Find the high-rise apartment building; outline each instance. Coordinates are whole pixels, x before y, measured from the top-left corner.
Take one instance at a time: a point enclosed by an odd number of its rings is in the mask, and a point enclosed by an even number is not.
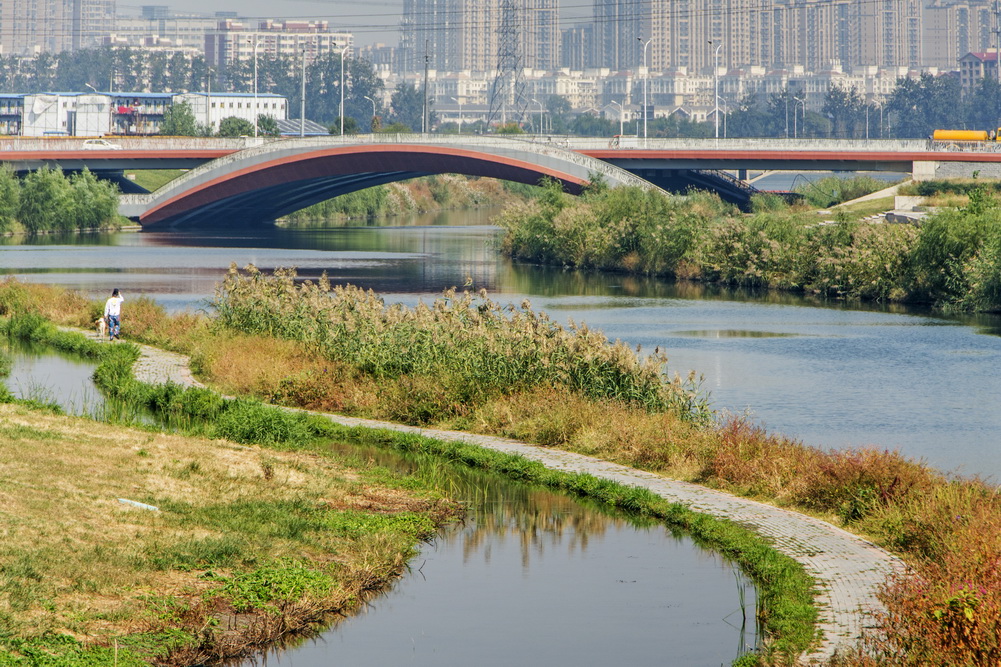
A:
[[[925,7],[922,25],[923,35],[922,45],[923,49],[922,65],[947,70],[956,68],[958,60],[967,53],[992,51],[997,48],[996,39],[992,33],[994,17],[991,5],[985,0],[981,2],[959,2],[952,4],[936,3]]]
[[[0,48],[5,55],[30,55],[42,52],[57,52],[74,49],[95,47],[103,43],[105,37],[113,31],[115,16],[115,0],[0,0]]]
[[[236,62],[253,60],[255,54],[259,57],[301,57],[304,51],[307,62],[311,62],[314,58],[331,52],[340,53],[344,48],[353,46],[354,39],[352,33],[331,30],[326,21],[260,21],[254,30],[238,20],[229,19],[218,22],[217,29],[205,32],[205,57],[207,64],[222,70]]]
[[[594,0],[593,11],[594,18],[595,50],[594,59],[598,67],[606,67],[612,70],[633,69],[643,64],[644,43],[652,37],[651,26],[651,7],[659,4],[665,0],[654,0],[650,3],[633,0]],[[687,0],[679,0],[681,5],[687,4]]]
[[[448,71],[484,71],[497,69],[502,49],[515,49],[522,68],[551,69],[559,66],[560,41],[558,0],[405,0],[400,28],[400,62],[404,72],[423,71],[426,56],[429,69]],[[514,43],[502,45],[505,24],[512,28]]]

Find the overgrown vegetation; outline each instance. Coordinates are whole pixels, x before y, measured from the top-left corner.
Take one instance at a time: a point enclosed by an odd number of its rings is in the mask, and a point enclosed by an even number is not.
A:
[[[32,234],[54,231],[68,231],[119,227],[123,220],[117,213],[118,195],[117,187],[111,183],[99,180],[88,170],[66,176],[60,169],[43,168],[29,173],[20,180],[8,165],[0,169],[0,234],[24,232]]]
[[[996,488],[975,479],[951,479],[895,452],[867,449],[821,450],[766,432],[739,418],[727,418],[709,427],[684,418],[676,409],[652,410],[644,404],[572,391],[565,385],[546,382],[504,390],[478,404],[456,404],[439,398],[449,379],[435,376],[419,382],[408,376],[375,375],[347,360],[333,361],[316,352],[322,350],[318,312],[347,331],[358,327],[365,335],[345,338],[345,346],[374,369],[393,367],[381,356],[407,358],[409,345],[421,348],[429,334],[411,333],[375,354],[389,325],[401,320],[411,326],[417,317],[386,308],[374,296],[357,293],[350,301],[327,295],[317,286],[296,286],[289,273],[274,279],[251,272],[239,277],[236,304],[255,297],[284,315],[279,318],[241,307],[229,322],[260,333],[244,333],[216,321],[190,315],[168,316],[151,301],[133,301],[126,322],[128,336],[191,353],[202,376],[227,392],[253,394],[280,403],[501,435],[548,446],[564,448],[813,513],[832,520],[904,556],[912,570],[890,584],[883,596],[888,612],[857,654],[841,657],[841,664],[904,664],[910,655],[923,656],[925,664],[993,664],[994,646],[986,637],[1001,637],[1001,588],[997,581],[997,565],[1001,560],[1001,499]],[[38,309],[71,324],[89,321],[92,306],[64,291],[8,281],[0,285],[0,315],[16,303],[16,309]],[[455,305],[473,298],[453,296],[439,306],[426,308],[426,319],[475,328],[481,315],[475,308],[459,318]],[[321,299],[348,312],[346,317],[313,308]],[[459,337],[446,346],[468,363]],[[514,308],[507,317],[539,322]],[[547,337],[533,337],[538,345],[552,346]]]
[[[863,196],[883,189],[891,185],[885,181],[864,175],[849,177],[830,176],[796,186],[793,190],[802,195],[809,204],[817,208],[825,208],[856,199]]]
[[[816,611],[812,604],[812,581],[794,560],[775,551],[747,529],[694,512],[680,505],[669,503],[649,492],[586,475],[556,471],[514,455],[500,453],[461,443],[450,443],[412,435],[339,426],[317,416],[287,412],[252,401],[224,399],[208,390],[143,384],[132,378],[130,368],[138,353],[134,345],[97,345],[76,333],[60,331],[37,313],[16,314],[2,325],[7,334],[101,357],[95,379],[111,396],[175,421],[184,417],[187,430],[241,442],[264,442],[283,450],[300,450],[319,435],[369,444],[376,443],[495,471],[510,477],[598,500],[607,505],[662,520],[690,532],[701,545],[718,551],[737,563],[759,583],[759,617],[770,636],[761,653],[771,662],[786,664],[813,642]],[[244,541],[280,538],[281,543],[301,541],[318,528],[339,533],[338,524],[299,499],[276,508],[277,516],[260,500],[238,502],[236,507],[213,504],[202,509],[190,503],[145,496],[139,499],[202,527],[225,532],[220,540],[205,538],[168,545],[170,540],[147,547],[149,564],[155,571],[176,569],[197,573],[220,586],[200,595],[217,613],[221,602],[235,614],[272,610],[283,617],[293,607],[319,599],[333,591],[330,576],[306,560],[284,556],[228,577],[219,574],[237,563],[248,546]],[[229,643],[204,642],[195,649],[187,632],[176,632],[168,642],[170,621],[179,623],[198,611],[185,608],[185,613],[165,619],[168,629],[158,631],[163,639],[126,637],[118,641],[123,646],[137,645],[171,654],[171,664],[189,664],[191,659],[216,659],[235,651]],[[413,513],[405,516],[346,519],[350,534],[360,540],[355,524],[385,532],[385,521],[406,523],[399,530],[412,537],[434,524],[427,518]],[[211,472],[203,468],[204,457],[189,461],[169,446],[161,448],[175,455],[169,474],[185,481]],[[97,662],[103,662],[103,649],[69,642],[70,651],[85,653]],[[45,637],[10,644],[12,654],[30,653]],[[276,462],[269,458],[259,463],[265,481],[274,478]],[[11,284],[0,304],[6,304],[17,290]],[[151,455],[144,445],[138,455],[144,460]],[[120,658],[129,661],[135,656],[127,652]],[[248,642],[239,646],[241,651],[251,647]]]
[[[507,183],[491,179],[468,178],[455,175],[439,175],[373,187],[339,196],[289,214],[282,219],[281,224],[292,226],[321,222],[328,224],[354,220],[451,209],[464,209],[499,205],[511,202],[522,193],[522,189],[508,187]]]
[[[943,210],[927,218],[920,226],[859,223],[842,214],[839,224],[818,224],[816,213],[780,206],[771,199],[756,202],[755,213],[745,216],[713,195],[696,192],[680,199],[623,187],[574,201],[551,186],[545,198],[509,208],[499,219],[507,231],[502,250],[516,259],[577,268],[622,271],[736,285],[785,289],[843,298],[921,302],[954,309],[989,311],[1001,309],[1001,211],[989,190],[973,189],[963,209]]]

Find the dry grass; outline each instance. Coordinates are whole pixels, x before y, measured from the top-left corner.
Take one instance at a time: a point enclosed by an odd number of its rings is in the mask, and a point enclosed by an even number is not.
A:
[[[99,644],[133,633],[162,631],[165,627],[206,622],[206,617],[230,614],[231,605],[218,596],[218,581],[252,565],[289,559],[311,562],[336,578],[337,586],[324,599],[302,600],[303,610],[292,604],[282,621],[284,634],[319,619],[307,609],[328,615],[399,572],[410,544],[381,533],[348,536],[335,528],[338,515],[359,511],[388,517],[410,513],[444,517],[442,504],[372,482],[326,457],[304,452],[283,452],[201,439],[118,428],[86,420],[41,413],[8,404],[0,407],[0,636],[30,638],[56,632]],[[211,654],[274,639],[273,619],[266,619],[258,612],[247,614],[246,632],[221,632],[210,645]],[[256,515],[269,507],[296,507],[330,525],[332,530],[309,530],[295,535],[277,532],[270,520]],[[183,559],[184,546],[229,545],[233,553],[209,563],[170,564],[171,558]],[[192,616],[164,620],[163,601],[172,600],[167,606],[188,608]],[[121,503],[119,497],[162,507],[162,512],[140,509]],[[173,664],[184,664],[187,659],[176,655]]]

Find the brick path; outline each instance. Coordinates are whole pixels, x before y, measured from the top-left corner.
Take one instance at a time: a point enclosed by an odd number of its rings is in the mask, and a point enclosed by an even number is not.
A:
[[[584,473],[647,489],[670,501],[683,504],[696,511],[732,521],[752,529],[773,542],[775,548],[801,563],[818,584],[819,628],[824,638],[815,652],[801,657],[801,664],[817,664],[830,657],[838,646],[851,644],[866,625],[868,613],[881,606],[874,594],[891,572],[903,569],[900,560],[869,542],[828,523],[799,513],[579,454],[535,446],[504,438],[451,431],[425,429],[375,420],[325,415],[342,425],[381,428],[418,434],[443,440],[467,442],[498,451],[517,454],[559,470]],[[186,357],[148,346],[140,346],[142,353],[134,368],[136,378],[149,383],[161,383],[169,380],[179,384],[201,386],[191,375]]]

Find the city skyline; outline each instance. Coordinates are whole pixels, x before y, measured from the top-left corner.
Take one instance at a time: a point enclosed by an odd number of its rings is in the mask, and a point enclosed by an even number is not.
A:
[[[216,0],[210,8],[206,9],[206,3],[195,0],[174,0],[170,2],[155,2],[149,4],[162,4],[168,6],[171,12],[211,15],[215,12],[236,12],[239,16],[250,19],[317,19],[329,21],[331,27],[347,29],[355,34],[355,45],[364,46],[379,43],[396,46],[400,38],[399,26],[403,15],[404,0],[387,0],[366,3],[346,2],[338,0],[283,0],[279,4],[262,0]],[[592,17],[593,1],[561,2],[560,15],[560,28],[566,28]],[[128,6],[138,12],[140,4]]]

